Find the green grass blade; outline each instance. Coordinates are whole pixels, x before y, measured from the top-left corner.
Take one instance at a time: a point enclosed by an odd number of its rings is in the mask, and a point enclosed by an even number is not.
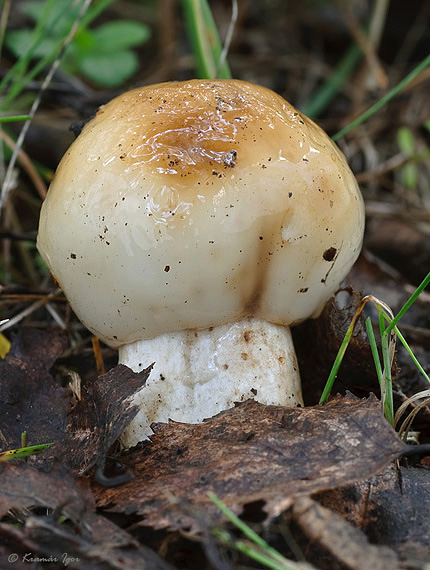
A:
[[[310,101],[305,104],[301,110],[306,115],[311,118],[315,118],[323,112],[331,102],[341,87],[346,81],[356,66],[362,56],[362,52],[357,44],[352,44],[334,70],[330,77],[313,95]]]
[[[183,9],[191,44],[196,62],[196,73],[199,78],[215,79],[217,77],[225,79],[231,78],[231,73],[228,65],[225,61],[219,70],[217,69],[222,51],[222,46],[215,23],[212,16],[207,0],[183,0]]]
[[[405,303],[394,318],[390,321],[386,329],[387,332],[391,332],[392,329],[396,326],[399,321],[407,311],[412,305],[421,293],[430,283],[430,271],[421,283],[410,297]]]
[[[393,425],[394,420],[393,397],[392,387],[391,364],[389,356],[388,336],[384,335],[381,340],[381,345],[383,358],[384,368],[384,373],[383,378],[384,388],[383,392],[384,392],[383,404],[384,414],[388,422]]]
[[[353,319],[349,326],[339,349],[328,379],[325,386],[322,394],[318,403],[321,404],[327,401],[329,397],[335,380],[337,375],[345,353],[349,343],[352,336],[356,321]]]
[[[383,372],[381,367],[377,345],[372,325],[371,318],[367,317],[365,322],[367,334],[368,336],[372,354],[378,379],[380,387],[382,386],[383,378]]]
[[[209,491],[208,496],[226,517],[247,537],[250,542],[240,540],[232,539],[229,533],[223,529],[213,529],[212,534],[221,540],[224,544],[237,550],[263,565],[273,570],[300,570],[299,566],[287,559],[275,549],[270,546],[266,541],[241,520],[213,493]]]
[[[196,69],[197,76],[201,78],[214,78],[215,74],[216,65],[214,61],[213,54],[208,41],[201,2],[198,0],[183,0],[183,5],[185,18],[187,25],[189,37],[195,59]]]
[[[209,491],[208,496],[220,510],[247,538],[266,551],[271,556],[279,561],[283,562],[286,560],[279,552],[274,549],[261,537],[256,533],[245,523],[240,519],[213,493]]]
[[[10,107],[10,105],[36,76],[47,66],[52,63],[60,52],[62,43],[62,40],[58,42],[56,47],[52,52],[41,59],[33,66],[29,73],[18,78],[9,88],[7,94],[3,99],[1,104],[0,109],[6,109]],[[0,84],[0,91],[2,90],[2,86]]]
[[[430,383],[430,378],[417,359],[413,353],[406,340],[403,336],[400,331],[397,327],[394,327],[394,331],[401,342],[407,351],[412,360],[420,372],[429,383]]]
[[[1,12],[0,21],[0,58],[3,51],[4,40],[8,23],[11,5],[11,0],[6,0],[1,3],[3,4]]]
[[[32,455],[37,455],[45,451],[49,447],[54,443],[46,443],[48,444],[43,444],[32,446],[19,448],[19,449],[10,450],[0,453],[0,462],[5,462],[17,459],[22,459],[28,457]]]
[[[336,141],[355,128],[360,125],[377,112],[383,107],[414,79],[428,66],[430,65],[430,54],[418,65],[401,81],[376,103],[361,115],[338,132],[331,138]]]
[[[282,562],[273,559],[262,552],[256,549],[256,547],[242,540],[233,540],[229,534],[229,533],[221,529],[213,529],[212,534],[218,538],[227,546],[235,549],[264,566],[273,570],[299,570],[299,567],[292,563],[289,563],[286,559]]]
[[[379,323],[381,338],[381,347],[383,363],[384,367],[383,372],[381,389],[382,395],[383,408],[385,417],[390,424],[393,425],[394,421],[393,399],[392,388],[391,363],[389,348],[389,344],[390,334],[386,332],[385,323],[387,316],[383,309],[378,305],[378,311]]]
[[[14,122],[25,121],[30,119],[30,116],[28,115],[17,115],[13,116],[5,117],[0,117],[0,123],[5,123]]]

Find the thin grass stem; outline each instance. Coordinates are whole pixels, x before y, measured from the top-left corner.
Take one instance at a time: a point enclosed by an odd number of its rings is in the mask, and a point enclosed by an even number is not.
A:
[[[332,138],[335,142],[355,128],[363,123],[377,112],[383,107],[400,92],[428,66],[430,65],[430,53],[425,59],[412,70],[409,74],[378,101],[358,117],[342,129],[335,134]]]
[[[376,339],[374,334],[372,322],[370,317],[367,317],[365,322],[367,334],[368,336],[372,354],[378,379],[380,387],[382,386],[383,378],[383,373],[382,368],[380,362]]]
[[[280,561],[285,561],[285,559],[279,552],[274,549],[261,537],[239,518],[213,493],[209,491],[208,496],[226,517],[250,540],[260,547],[267,551],[272,556]]]
[[[406,441],[411,430],[411,426],[419,412],[426,408],[430,402],[430,397],[424,400],[414,408],[411,411],[403,422],[398,430],[399,436],[405,441]]]
[[[393,329],[408,310],[410,308],[417,298],[430,282],[430,272],[429,272],[414,292],[405,303],[394,318],[390,322],[386,329],[388,333]]]
[[[394,427],[396,427],[403,415],[409,406],[418,400],[430,398],[430,389],[426,389],[415,394],[402,403],[396,411],[394,419]],[[402,429],[397,430],[401,433]]]
[[[231,78],[231,73],[226,60],[218,70],[218,66],[222,53],[222,46],[215,23],[212,16],[207,0],[183,0],[183,8],[192,47],[196,62],[196,74],[201,78],[215,79],[217,77],[226,79]]]
[[[11,0],[6,0],[3,5],[2,11],[0,19],[0,57],[4,49],[3,48],[4,41],[10,10],[11,4]]]
[[[376,306],[384,311],[393,317],[391,309],[382,301],[371,295],[367,295],[362,300],[353,317],[349,326],[339,349],[334,363],[320,399],[319,402],[321,404],[327,401],[329,397],[344,355],[353,333],[357,321],[365,306],[369,302],[373,302]],[[382,380],[381,387],[381,393],[384,388],[384,383]],[[381,374],[381,378],[383,378],[383,374]]]
[[[93,4],[89,7],[87,12],[82,18],[79,26],[83,29],[87,28],[92,21],[96,18],[111,4],[116,0],[101,0]]]
[[[384,367],[383,372],[381,389],[384,414],[388,422],[393,426],[394,418],[392,387],[391,362],[389,343],[389,336],[386,332],[385,325],[385,315],[383,310],[378,305],[379,321],[381,336],[381,344],[382,356]]]
[[[310,101],[305,104],[300,111],[311,118],[316,118],[326,109],[333,99],[336,94],[355,68],[362,56],[362,52],[357,44],[352,44],[348,49],[334,70],[330,77],[313,95]]]
[[[293,562],[287,559],[275,549],[268,544],[267,542],[240,519],[213,493],[209,491],[208,496],[226,517],[229,521],[247,537],[249,541],[232,539],[231,535],[223,529],[213,529],[212,534],[218,538],[225,544],[236,549],[256,561],[273,570],[300,570],[300,567]]]
[[[14,122],[25,121],[30,119],[30,116],[28,115],[13,115],[15,116],[4,117],[0,117],[0,123],[5,123]]]
[[[394,326],[394,331],[396,335],[407,351],[410,357],[418,369],[419,371],[430,384],[430,378],[417,359],[413,353],[409,345],[398,328]]]
[[[349,326],[339,349],[335,360],[328,379],[325,386],[322,394],[319,401],[319,404],[325,403],[328,399],[330,395],[332,389],[345,353],[349,343],[352,336],[355,325],[355,321],[352,321]]]
[[[219,75],[221,70],[225,64],[233,36],[234,31],[238,16],[238,4],[237,0],[232,0],[232,13],[230,21],[226,35],[223,47],[217,65],[217,76]]]
[[[320,399],[319,402],[321,404],[327,401],[329,397],[345,353],[353,333],[356,323],[368,301],[375,301],[375,297],[368,295],[362,299],[360,305],[357,309],[346,332],[343,340],[339,349],[334,363]]]

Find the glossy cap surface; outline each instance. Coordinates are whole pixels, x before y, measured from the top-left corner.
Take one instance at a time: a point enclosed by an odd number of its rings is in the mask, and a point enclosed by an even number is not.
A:
[[[177,330],[206,328],[234,322],[251,316],[287,326],[317,314],[352,266],[361,248],[364,225],[363,202],[356,181],[339,149],[322,130],[271,90],[238,80],[197,80],[154,85],[129,91],[101,107],[63,157],[42,208],[37,247],[84,325],[113,347]]]

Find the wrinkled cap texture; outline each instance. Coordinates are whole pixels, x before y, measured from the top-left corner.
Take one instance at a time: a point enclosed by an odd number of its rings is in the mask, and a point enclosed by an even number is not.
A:
[[[41,211],[38,248],[79,318],[93,333],[113,347],[173,331],[205,328],[235,322],[250,316],[286,326],[317,315],[353,264],[361,250],[364,222],[363,201],[354,177],[339,149],[319,127],[296,110],[284,99],[268,89],[238,80],[194,80],[159,84],[128,91],[100,108],[62,159]]]

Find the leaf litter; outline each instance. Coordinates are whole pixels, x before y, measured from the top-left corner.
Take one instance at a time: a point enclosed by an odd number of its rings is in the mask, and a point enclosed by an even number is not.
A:
[[[206,524],[217,523],[217,510],[206,495],[212,491],[232,510],[240,512],[245,504],[260,501],[265,503],[264,510],[268,518],[274,518],[291,505],[295,496],[345,485],[349,482],[363,479],[376,473],[402,454],[405,446],[382,417],[378,400],[374,397],[365,400],[339,397],[324,406],[288,409],[281,406],[266,406],[250,400],[197,425],[174,423],[154,425],[155,432],[150,443],[144,443],[123,456],[123,461],[134,471],[135,479],[126,485],[108,490],[95,486],[94,491],[100,508],[110,505],[109,510],[136,514],[142,517],[142,524],[157,528],[199,530],[198,518],[206,519]]]
[[[299,534],[298,542],[308,540],[319,553],[314,561],[310,552],[308,560],[318,568],[321,552],[341,566],[360,570],[357,556],[349,556],[347,551],[372,553],[375,568],[396,567],[402,560],[419,559],[418,569],[429,546],[424,533],[385,534],[386,546],[369,546],[373,531],[370,523],[361,525],[338,510],[340,504],[353,511],[354,503],[344,498],[327,507],[328,497],[347,489],[358,489],[393,471],[393,461],[409,450],[383,418],[376,396],[360,399],[349,394],[335,397],[328,404],[292,409],[246,401],[197,425],[176,423],[154,424],[154,436],[129,451],[121,451],[115,441],[136,412],[131,403],[132,394],[143,387],[149,370],[136,374],[124,366],[117,366],[103,376],[82,382],[80,401],[54,378],[55,363],[66,345],[63,333],[21,327],[7,358],[1,362],[0,401],[2,439],[10,446],[17,445],[22,431],[26,430],[31,444],[54,442],[41,456],[1,466],[0,511],[0,535],[8,547],[0,549],[0,558],[12,552],[59,557],[65,551],[73,560],[68,563],[70,568],[172,568],[140,536],[151,532],[166,537],[185,532],[207,548],[210,529],[226,522],[207,494],[211,490],[233,511],[245,518],[258,516],[266,528],[287,518]],[[415,496],[421,490],[425,497],[428,492],[424,478],[401,489],[395,476],[391,475],[386,490],[390,492],[391,518],[395,517],[406,499],[409,509],[418,508]],[[98,468],[103,470],[102,484],[110,481],[111,471],[132,474],[123,485],[111,487],[98,483],[95,477]],[[366,506],[370,521],[376,511],[388,509],[382,491],[369,497]],[[337,537],[342,531],[346,541],[328,540],[322,530]],[[404,468],[403,481],[417,470]],[[425,525],[427,514],[422,513],[420,524]]]

